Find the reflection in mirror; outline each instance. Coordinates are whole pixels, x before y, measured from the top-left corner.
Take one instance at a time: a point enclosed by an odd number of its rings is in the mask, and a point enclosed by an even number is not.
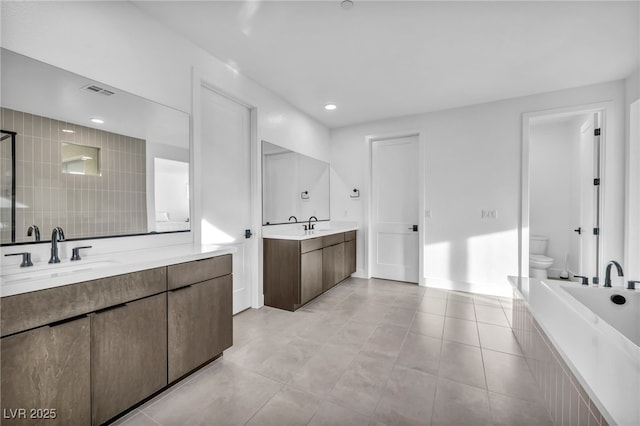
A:
[[[60,145],[62,146],[62,173],[99,176],[100,172],[99,164],[100,148],[64,142]]]
[[[68,239],[103,237],[189,230],[188,176],[189,172],[189,119],[188,114],[1,48],[2,85],[1,114],[2,139],[0,149],[0,241],[3,245],[34,241],[27,234],[28,226],[37,225],[46,239],[53,227],[62,226]],[[181,207],[171,215],[168,208],[156,207],[155,158],[183,163],[178,184],[164,182],[159,190],[160,198]]]
[[[155,190],[155,231],[162,232],[185,230],[189,230],[189,163],[160,158],[155,158],[154,184]]]
[[[310,216],[316,216],[318,220],[329,220],[330,215],[329,202],[329,164],[324,162],[286,149],[270,143],[263,141],[262,146],[263,178],[263,225],[279,224],[292,222],[296,220],[300,222],[308,220]]]

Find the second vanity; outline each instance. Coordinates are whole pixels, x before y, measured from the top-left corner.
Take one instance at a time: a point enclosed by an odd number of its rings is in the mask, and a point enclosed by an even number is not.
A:
[[[1,381],[3,424],[99,425],[105,423],[217,357],[232,344],[232,248],[175,247],[166,249],[163,255],[148,253],[138,253],[138,262],[114,262],[106,273],[104,268],[77,274],[36,278],[29,281],[33,291],[17,292],[14,285],[3,285],[3,296],[1,300]]]
[[[347,226],[320,230],[304,231],[296,230],[273,232],[263,235],[263,277],[265,305],[287,310],[294,311],[345,279],[356,271],[356,226]]]

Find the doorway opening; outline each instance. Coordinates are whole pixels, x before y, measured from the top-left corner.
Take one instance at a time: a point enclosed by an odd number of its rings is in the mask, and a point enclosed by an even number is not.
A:
[[[536,278],[569,279],[579,276],[587,277],[590,283],[599,283],[602,260],[601,237],[606,231],[603,227],[603,162],[606,106],[602,105],[525,114],[523,125],[522,223],[520,241],[520,275]]]

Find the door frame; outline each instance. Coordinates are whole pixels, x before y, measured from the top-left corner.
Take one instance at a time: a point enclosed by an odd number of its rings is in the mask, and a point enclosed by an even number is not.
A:
[[[197,245],[201,244],[201,232],[202,204],[200,196],[203,189],[202,174],[203,166],[200,160],[202,152],[202,127],[201,92],[204,87],[249,109],[250,115],[250,200],[251,204],[250,213],[250,224],[253,235],[246,247],[253,261],[245,278],[250,280],[249,285],[251,292],[251,308],[258,308],[263,307],[262,283],[260,279],[261,268],[260,253],[258,242],[261,238],[261,218],[260,163],[259,158],[261,149],[258,145],[257,124],[257,107],[219,88],[216,84],[204,77],[199,69],[192,67],[192,109],[191,122],[190,179],[192,183],[190,198],[193,219],[192,224],[193,242]]]
[[[600,128],[605,130],[601,133],[600,146],[600,176],[605,182],[600,188],[600,203],[599,210],[600,216],[599,263],[603,265],[604,257],[604,241],[609,231],[605,225],[606,185],[606,154],[607,140],[613,140],[614,129],[611,124],[613,113],[614,102],[604,102],[529,112],[522,114],[522,129],[520,189],[520,202],[518,228],[518,273],[519,279],[529,277],[529,248],[530,226],[530,160],[529,156],[530,140],[530,124],[532,119],[548,116],[577,115],[601,112]]]
[[[409,130],[395,132],[373,134],[365,136],[365,140],[367,148],[367,154],[366,171],[367,175],[366,192],[368,195],[366,202],[365,227],[364,238],[365,238],[364,245],[366,247],[365,266],[364,270],[367,278],[372,278],[372,268],[374,252],[374,239],[372,226],[373,218],[373,147],[372,143],[376,141],[416,136],[418,140],[418,174],[419,178],[418,227],[418,286],[426,286],[424,266],[425,217],[425,175],[426,153],[424,136],[425,130]]]

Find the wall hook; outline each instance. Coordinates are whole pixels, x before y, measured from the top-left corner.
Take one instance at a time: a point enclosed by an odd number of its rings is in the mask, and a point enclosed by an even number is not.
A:
[[[359,198],[360,196],[360,191],[357,189],[353,189],[353,194],[350,194],[350,198]]]
[[[309,199],[310,197],[308,191],[305,191],[301,192],[301,199]]]

